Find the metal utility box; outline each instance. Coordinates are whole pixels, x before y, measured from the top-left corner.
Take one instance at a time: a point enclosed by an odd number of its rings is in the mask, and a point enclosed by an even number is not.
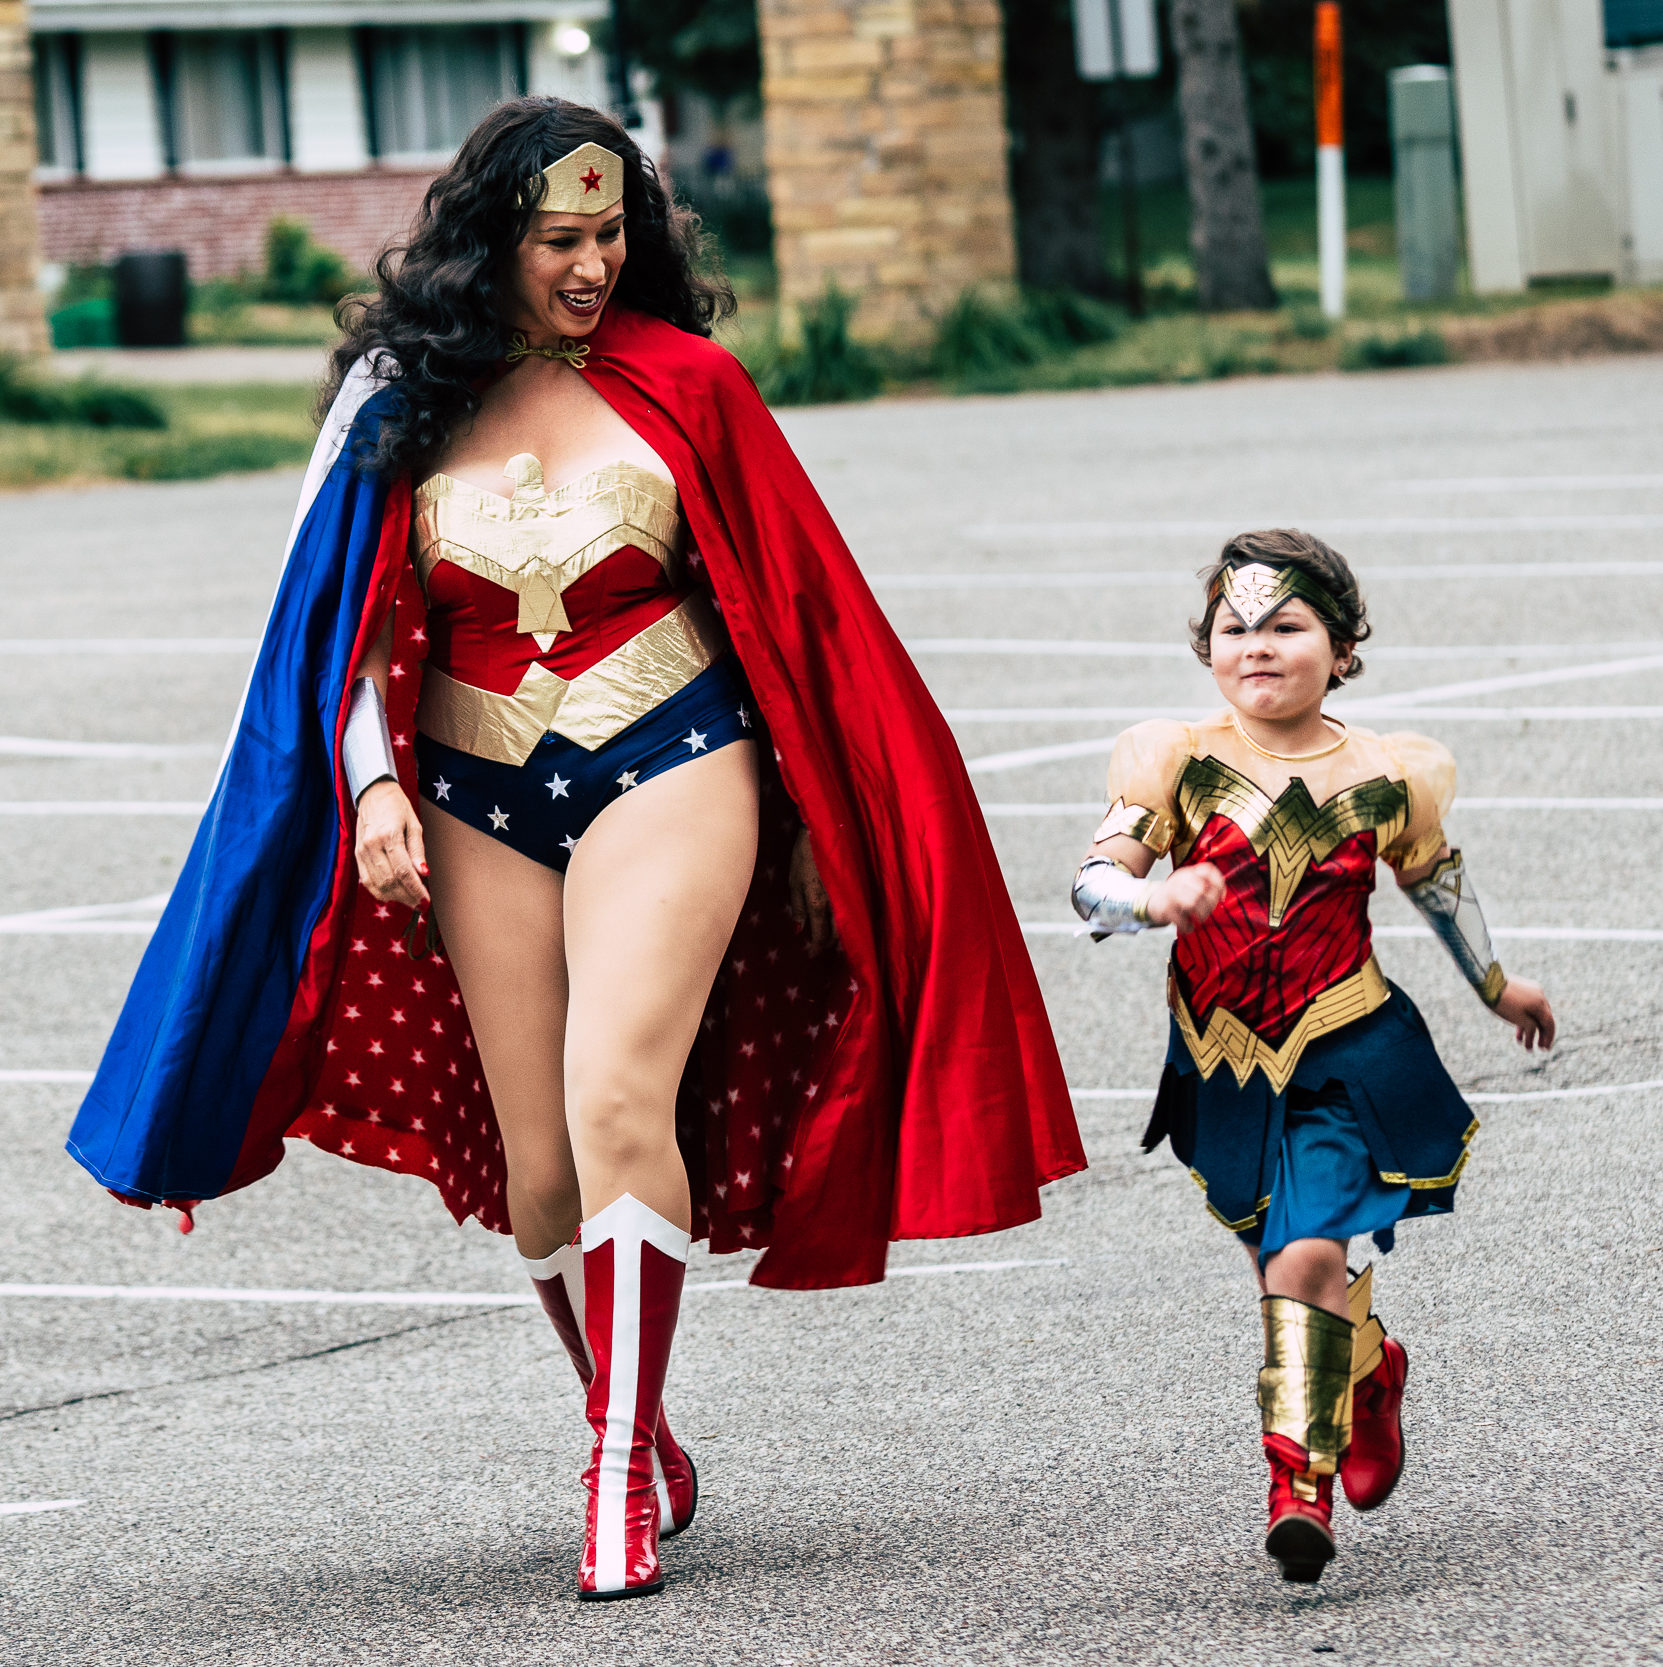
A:
[[[1663,284],[1663,44],[1613,50],[1609,57],[1610,114],[1616,141],[1619,206],[1623,228],[1620,275],[1626,283]]]
[[[1449,0],[1449,18],[1456,75],[1470,278],[1475,292],[1515,291],[1537,278],[1618,275],[1622,269],[1618,164],[1611,135],[1602,0]]]
[[[1454,295],[1460,257],[1460,234],[1454,153],[1455,123],[1449,70],[1443,66],[1417,65],[1391,71],[1389,81],[1398,253],[1405,298],[1412,301],[1440,300]]]

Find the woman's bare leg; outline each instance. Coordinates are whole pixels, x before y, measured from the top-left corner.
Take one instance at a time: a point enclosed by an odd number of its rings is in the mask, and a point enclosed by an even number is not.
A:
[[[572,1239],[580,1220],[578,1187],[566,1125],[562,1063],[567,1017],[567,978],[563,944],[561,877],[423,800],[420,807],[435,917],[459,984],[491,1094],[507,1160],[507,1207],[519,1251],[532,1260],[548,1256]]]
[[[1267,1261],[1261,1287],[1267,1295],[1290,1297],[1348,1320],[1346,1244],[1339,1240],[1313,1238],[1292,1241]]]
[[[688,1182],[675,1135],[675,1095],[714,980],[750,886],[757,846],[758,788],[754,742],[737,742],[654,777],[610,804],[584,834],[569,864],[565,892],[565,948],[569,980],[565,1104],[585,1220],[627,1192],[684,1230],[692,1226]]]

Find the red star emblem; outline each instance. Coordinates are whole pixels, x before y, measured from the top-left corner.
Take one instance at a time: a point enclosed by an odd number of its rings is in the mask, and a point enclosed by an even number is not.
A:
[[[599,189],[603,176],[594,169],[592,164],[587,173],[579,178],[584,187],[585,194]]]

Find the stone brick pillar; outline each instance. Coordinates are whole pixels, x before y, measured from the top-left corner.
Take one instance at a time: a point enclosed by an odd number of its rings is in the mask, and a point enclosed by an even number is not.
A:
[[[1000,7],[996,0],[759,0],[767,158],[781,300],[789,305],[815,298],[829,279],[861,303],[856,326],[864,336],[919,337],[928,331],[929,321],[970,285],[1010,283],[1016,270],[1002,82]]]
[[[44,352],[47,345],[42,299],[37,286],[39,237],[32,175],[36,160],[32,56],[22,0],[0,0],[0,352],[27,354]]]

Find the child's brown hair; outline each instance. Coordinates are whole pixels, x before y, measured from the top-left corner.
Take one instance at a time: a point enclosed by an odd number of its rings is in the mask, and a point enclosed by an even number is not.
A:
[[[1373,633],[1355,574],[1343,556],[1315,536],[1296,529],[1269,529],[1240,533],[1227,542],[1216,561],[1199,573],[1208,599],[1202,617],[1189,621],[1192,648],[1202,664],[1210,667],[1210,634],[1223,597],[1220,581],[1226,569],[1253,563],[1298,570],[1320,589],[1330,606],[1314,606],[1335,649],[1352,649],[1344,674],[1330,679],[1330,691],[1362,673],[1365,665],[1354,649]]]

